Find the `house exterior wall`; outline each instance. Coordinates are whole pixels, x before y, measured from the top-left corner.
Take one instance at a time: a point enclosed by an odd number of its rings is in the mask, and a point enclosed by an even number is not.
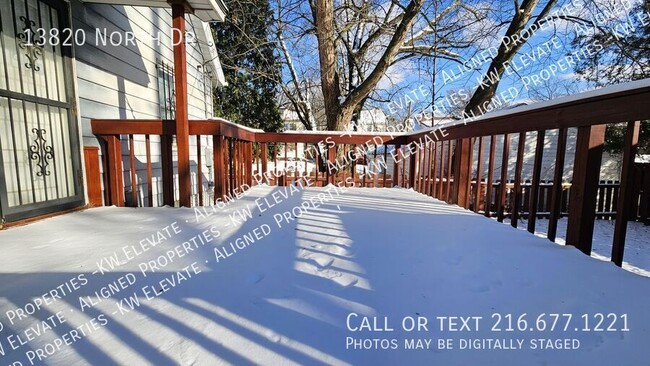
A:
[[[78,0],[72,0],[71,6],[73,28],[85,30],[88,41],[84,46],[75,48],[76,62],[76,81],[83,146],[99,146],[99,141],[91,132],[90,119],[155,119],[164,118],[161,114],[160,79],[158,67],[163,63],[173,67],[173,52],[171,24],[172,18],[170,9],[82,3]],[[212,92],[212,83],[205,66],[210,59],[210,55],[203,55],[197,42],[187,44],[189,119],[204,119],[213,117]],[[147,191],[145,137],[137,134],[134,138],[137,178],[136,183],[139,194],[139,205],[148,206]],[[162,205],[162,174],[159,136],[151,136],[151,157],[153,168],[153,206]],[[96,29],[107,34],[124,34],[131,31],[136,37],[135,45],[122,42],[117,45],[95,45]],[[125,189],[128,193],[134,187],[129,173],[130,165],[127,136],[122,136],[122,145]],[[197,178],[197,153],[195,136],[190,136],[190,159],[193,184]],[[196,34],[202,22],[192,15],[186,15],[187,32]],[[204,182],[211,180],[210,168],[203,166]],[[210,148],[212,141],[202,136],[201,146]],[[174,184],[177,198],[179,185]],[[170,83],[173,89],[173,76]],[[174,143],[174,162],[176,156]],[[193,188],[195,196],[199,193]]]

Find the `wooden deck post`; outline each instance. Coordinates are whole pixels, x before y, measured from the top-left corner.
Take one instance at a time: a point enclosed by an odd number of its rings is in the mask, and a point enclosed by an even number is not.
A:
[[[611,259],[617,266],[622,266],[624,252],[624,248],[628,219],[628,215],[633,198],[632,194],[634,181],[633,168],[637,147],[639,136],[640,124],[638,120],[634,122],[628,122],[624,148],[619,194],[614,233]]]
[[[118,207],[123,207],[125,203],[122,162],[120,135],[109,135],[107,136],[102,136],[106,143],[106,160],[107,164],[106,171],[108,178],[107,196],[108,200],[107,205],[114,205]]]
[[[178,166],[179,194],[179,203],[181,207],[191,207],[190,155],[189,138],[188,100],[187,87],[187,68],[185,34],[185,9],[186,5],[184,1],[172,1],[172,31],[174,62],[175,96],[175,112]]]
[[[606,125],[593,125],[578,128],[574,166],[573,180],[571,188],[567,234],[567,244],[575,246],[585,254],[591,255],[597,193],[598,187],[601,161],[604,142]]]

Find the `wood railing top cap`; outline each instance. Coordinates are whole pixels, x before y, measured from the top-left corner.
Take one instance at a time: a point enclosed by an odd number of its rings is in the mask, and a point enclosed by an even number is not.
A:
[[[421,133],[458,125],[476,123],[499,117],[514,116],[542,109],[569,104],[578,104],[583,101],[598,97],[625,92],[630,92],[643,89],[650,87],[650,78],[640,80],[617,84],[576,94],[545,101],[537,102],[508,109],[502,109],[481,115],[475,118],[470,118],[466,123],[466,119],[459,119],[455,121],[437,124],[436,126],[410,132],[406,134],[408,136],[421,134]]]
[[[244,125],[238,124],[234,122],[222,118],[214,117],[209,119],[209,120],[213,121],[217,121],[231,125],[234,127],[256,133],[263,133],[264,131],[265,130],[252,128]]]

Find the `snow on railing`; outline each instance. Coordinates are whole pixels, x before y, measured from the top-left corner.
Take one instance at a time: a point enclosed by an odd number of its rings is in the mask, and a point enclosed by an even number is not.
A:
[[[321,131],[309,132],[269,133],[246,127],[221,119],[189,121],[189,133],[193,146],[194,187],[191,192],[175,191],[174,154],[175,122],[167,120],[95,120],[91,122],[93,131],[103,142],[105,203],[121,206],[127,204],[132,206],[175,205],[179,195],[191,195],[194,205],[208,204],[230,197],[255,184],[288,185],[300,180],[310,180],[315,187],[333,184],[363,187],[400,187],[414,190],[502,221],[507,215],[515,228],[524,217],[527,221],[527,230],[534,232],[538,215],[549,217],[548,238],[554,242],[557,232],[557,220],[568,211],[567,243],[589,254],[591,249],[595,217],[615,216],[616,221],[611,260],[621,266],[627,219],[636,219],[636,212],[646,220],[650,202],[650,189],[635,189],[633,165],[641,120],[650,118],[650,82],[638,82],[568,98],[485,115],[471,122],[433,128],[410,133],[394,132],[377,133]],[[627,123],[620,184],[600,183],[599,174],[606,126],[615,123]],[[541,182],[543,156],[551,153],[554,169],[552,182]],[[577,129],[573,164],[565,161],[568,129]],[[525,156],[526,138],[536,136],[533,156]],[[523,165],[529,161],[533,167],[529,184],[522,175]],[[552,150],[544,145],[551,130],[558,142]],[[572,183],[564,181],[565,166],[571,166]],[[159,159],[152,160],[152,147],[154,143],[160,147]],[[154,179],[162,182],[161,193],[154,189]],[[510,167],[510,150],[515,152],[515,165]],[[123,156],[122,135],[129,146]],[[615,212],[602,210],[606,207],[616,206]],[[135,149],[144,144],[144,152]],[[124,171],[123,160],[130,167]]]

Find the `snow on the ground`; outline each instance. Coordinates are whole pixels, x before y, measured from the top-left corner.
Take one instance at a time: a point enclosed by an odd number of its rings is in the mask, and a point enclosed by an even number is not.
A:
[[[37,357],[39,350],[49,365],[95,364],[106,365],[318,364],[560,365],[577,363],[595,365],[646,364],[650,357],[650,311],[650,280],[589,257],[570,247],[552,245],[546,240],[405,189],[353,189],[316,207],[321,189],[290,191],[283,187],[258,187],[222,212],[197,220],[192,209],[150,208],[98,208],[62,216],[0,232],[0,321],[5,326],[0,332],[0,343],[4,348],[3,365],[19,360],[28,365],[27,356]],[[506,331],[506,316],[511,314],[515,328],[522,313],[532,328],[539,315],[550,324],[549,314],[572,314],[572,319],[565,328],[563,316],[554,331]],[[458,350],[460,339],[523,340],[523,350]],[[482,316],[479,328],[463,332],[440,331],[436,316]],[[526,346],[536,338],[577,339],[580,347],[575,350],[535,350]],[[128,261],[125,254],[165,226],[173,234],[175,220],[180,231]],[[346,340],[396,339],[397,350],[346,350]],[[616,313],[615,331],[574,331],[583,327],[582,315],[586,313],[592,327],[601,313]],[[392,331],[350,331],[345,322],[352,312],[350,327],[359,327],[361,316],[378,317],[379,328],[383,328],[385,316]],[[7,318],[17,307],[32,311],[37,298],[51,300],[28,318],[12,325]],[[212,238],[219,229],[220,237],[179,258],[184,243],[195,237]],[[140,271],[142,263],[175,255],[174,261],[145,277]],[[401,328],[402,318],[426,316],[427,330],[407,332]],[[429,350],[406,350],[405,339],[432,339]],[[117,302],[138,293],[139,305],[118,310]],[[34,339],[12,351],[8,338],[17,335]],[[114,269],[101,274],[97,263],[114,254]],[[438,338],[451,338],[456,342],[453,350],[437,349]],[[81,311],[79,298],[101,302]],[[53,289],[65,294],[61,300],[42,296]],[[239,215],[248,206],[252,217],[242,224]],[[246,237],[250,244],[235,252],[236,241]],[[498,331],[492,331],[496,312],[503,317]],[[621,331],[624,315],[628,320],[629,331]],[[279,227],[273,218],[292,220]],[[48,317],[58,314],[65,319],[65,324]],[[43,332],[42,321],[54,327]],[[142,289],[148,289],[152,299],[146,299]],[[264,212],[253,202],[260,198]],[[301,203],[308,211],[295,210]],[[192,277],[178,283],[181,276]]]
[[[628,222],[625,244],[624,257],[622,268],[639,275],[650,277],[650,226],[639,222]],[[594,226],[594,230],[591,256],[604,261],[611,261],[611,254],[615,221],[613,220],[596,220]],[[558,221],[555,243],[565,246],[567,218],[561,218]],[[548,220],[539,218],[536,222],[535,235],[546,238],[548,230]],[[527,219],[521,219],[517,227],[523,230],[527,230]],[[509,219],[504,219],[504,223],[510,225]]]

